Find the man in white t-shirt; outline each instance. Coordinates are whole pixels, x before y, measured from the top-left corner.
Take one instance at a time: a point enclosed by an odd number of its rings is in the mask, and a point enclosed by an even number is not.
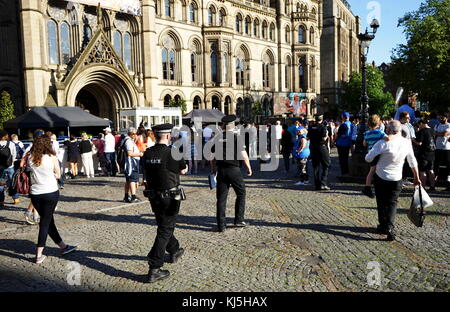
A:
[[[435,127],[436,141],[435,166],[434,170],[437,176],[439,175],[439,171],[440,167],[445,167],[446,177],[447,175],[446,190],[448,192],[450,192],[450,130],[450,124],[448,121],[448,113],[442,113],[440,116],[440,123]]]
[[[124,138],[122,144],[125,151],[125,157],[124,172],[126,180],[124,202],[139,202],[140,200],[136,195],[137,190],[139,181],[139,173],[140,157],[144,156],[135,143],[137,136],[137,130],[132,127],[128,129],[128,136]]]
[[[117,172],[116,161],[116,153],[115,146],[116,142],[114,137],[111,132],[111,128],[108,127],[102,130],[105,132],[105,151],[104,149],[105,157],[107,162],[106,166],[108,174],[112,176],[116,176]]]
[[[16,158],[16,149],[15,144],[10,141],[8,133],[3,130],[0,133],[0,178],[5,179],[8,186],[11,186],[12,179],[14,172],[14,161]],[[4,192],[5,185],[0,185],[0,207],[4,205],[4,201],[5,197]],[[19,203],[19,195],[15,193],[12,197],[15,205]]]

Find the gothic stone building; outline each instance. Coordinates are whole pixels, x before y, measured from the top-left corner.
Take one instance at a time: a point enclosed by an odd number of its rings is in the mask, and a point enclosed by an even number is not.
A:
[[[265,115],[277,114],[276,105],[294,93],[301,94],[307,101],[306,114],[310,116],[316,112],[320,98],[321,76],[321,44],[323,5],[321,0],[250,1],[224,0],[140,0],[142,14],[138,16],[61,0],[0,0],[0,91],[6,89],[11,93],[16,104],[16,113],[20,114],[32,107],[45,105],[58,106],[79,106],[98,116],[112,119],[117,126],[120,111],[138,107],[168,107],[172,101],[186,101],[188,111],[201,108],[216,108],[226,113],[235,113],[241,116],[250,116],[254,103],[259,102]],[[345,63],[346,75],[352,67]],[[343,42],[350,47],[344,34]]]

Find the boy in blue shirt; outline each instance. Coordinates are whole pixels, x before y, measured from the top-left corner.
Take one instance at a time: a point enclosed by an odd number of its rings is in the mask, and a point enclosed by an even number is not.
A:
[[[370,130],[366,131],[364,135],[364,140],[363,144],[368,147],[369,152],[378,141],[383,139],[387,141],[389,140],[387,135],[379,129],[381,122],[380,117],[375,114],[369,117],[368,126]],[[370,164],[370,170],[366,178],[366,183],[364,187],[362,193],[371,198],[374,198],[374,194],[373,194],[371,186],[373,177],[376,170],[376,165],[378,161],[379,157],[378,155]]]
[[[296,139],[293,151],[293,158],[296,160],[298,167],[300,177],[300,181],[294,185],[304,185],[309,183],[308,178],[307,165],[309,156],[310,156],[309,142],[306,138],[307,130],[303,127],[297,131],[297,139]]]

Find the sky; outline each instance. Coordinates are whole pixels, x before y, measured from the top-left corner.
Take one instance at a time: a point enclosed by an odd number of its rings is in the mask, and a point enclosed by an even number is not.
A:
[[[406,43],[406,39],[402,27],[397,27],[399,18],[404,16],[408,12],[416,11],[424,0],[346,0],[350,3],[353,14],[359,16],[361,20],[361,32],[365,31],[367,26],[371,32],[370,22],[375,16],[380,22],[380,27],[377,32],[375,38],[371,44],[368,57],[369,62],[375,61],[376,64],[379,65],[384,62],[389,64],[393,49],[399,44]]]

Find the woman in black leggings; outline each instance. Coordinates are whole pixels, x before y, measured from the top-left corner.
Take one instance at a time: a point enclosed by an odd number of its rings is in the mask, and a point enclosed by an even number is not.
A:
[[[60,169],[58,160],[52,148],[51,139],[46,136],[39,136],[34,139],[32,148],[27,156],[29,168],[31,169],[31,183],[30,196],[32,204],[38,212],[40,216],[39,232],[35,263],[42,263],[46,257],[43,253],[48,234],[52,239],[60,248],[62,256],[75,250],[78,246],[70,246],[64,243],[59,234],[55,224],[53,215],[59,198],[59,191],[57,179],[60,175]]]

